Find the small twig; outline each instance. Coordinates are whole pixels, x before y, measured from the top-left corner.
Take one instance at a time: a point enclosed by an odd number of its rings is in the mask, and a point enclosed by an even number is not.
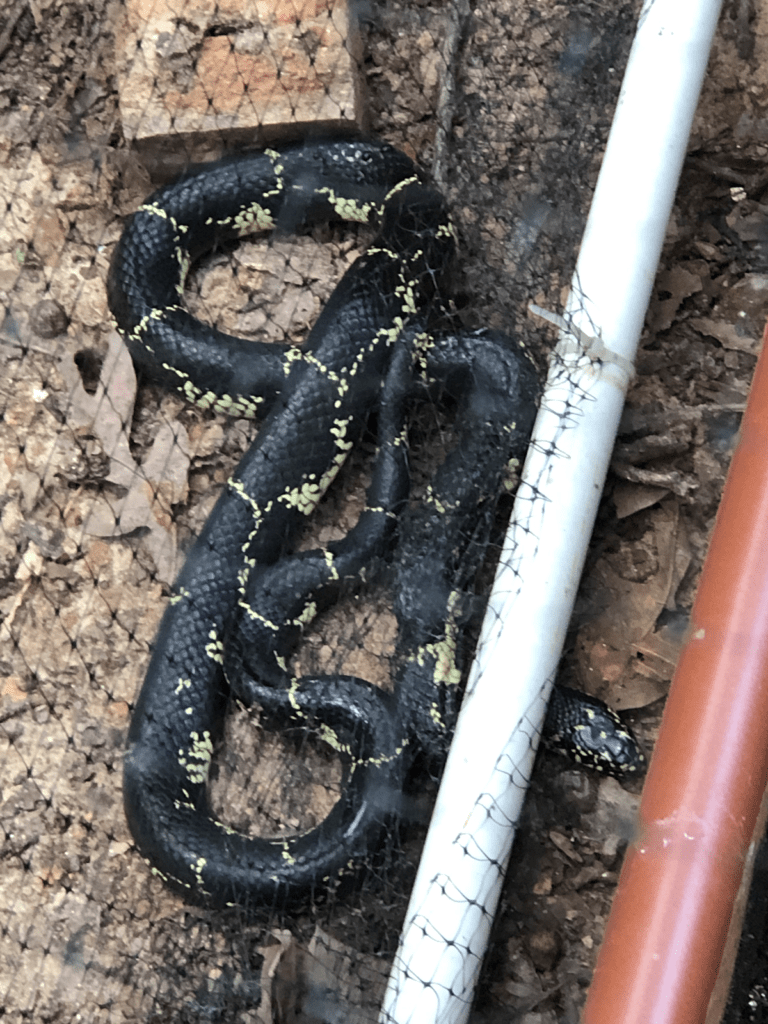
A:
[[[432,176],[435,183],[442,191],[446,189],[446,171],[448,159],[448,141],[450,137],[453,119],[458,50],[470,12],[469,0],[456,0],[451,6],[442,52],[444,67],[440,82],[436,113],[436,121],[437,125]]]
[[[6,52],[9,47],[14,32],[19,21],[27,6],[27,0],[17,0],[16,4],[8,16],[4,30],[0,35],[0,62],[4,57]]]
[[[58,357],[58,352],[54,352],[49,349],[44,349],[32,344],[9,338],[6,335],[0,334],[0,346],[7,346],[11,348],[15,348],[21,350],[22,356],[30,352],[45,356],[52,359]]]
[[[688,168],[704,172],[731,185],[741,185],[749,196],[760,195],[768,185],[768,172],[764,169],[751,173],[733,167],[727,164],[721,163],[702,157],[691,157],[685,162]]]
[[[4,723],[12,718],[17,717],[31,710],[35,710],[38,705],[33,705],[29,697],[27,696],[18,701],[14,701],[11,705],[7,705],[0,709],[0,724]]]

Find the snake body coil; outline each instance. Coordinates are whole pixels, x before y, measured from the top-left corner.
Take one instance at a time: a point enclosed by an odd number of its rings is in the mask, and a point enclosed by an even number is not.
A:
[[[521,458],[533,420],[538,384],[532,365],[512,340],[493,332],[435,334],[443,278],[454,251],[454,236],[441,195],[426,185],[408,157],[384,143],[343,140],[303,144],[236,157],[199,169],[151,196],[129,221],[114,255],[108,285],[110,308],[137,364],[205,409],[264,417],[258,436],[224,489],[176,583],[131,720],[124,773],[124,806],[137,846],[159,875],[197,901],[255,908],[302,903],[362,862],[394,814],[405,774],[416,756],[440,763],[455,719],[461,664],[460,631],[468,615],[463,598],[483,557],[492,510],[510,460]],[[224,240],[275,227],[286,230],[338,217],[378,224],[378,238],[344,276],[301,348],[255,343],[221,333],[193,318],[182,306],[184,279],[193,260]],[[246,837],[215,819],[209,807],[206,780],[231,694],[273,718],[315,731],[337,751],[346,771],[342,795],[327,819],[305,835],[273,839]],[[346,582],[356,580],[372,564],[390,559],[396,544],[394,598],[399,630],[391,695],[354,676],[296,679],[288,662],[303,628]],[[374,411],[379,443],[364,512],[348,537],[319,551],[290,553],[299,529],[322,497]],[[408,405],[416,393],[432,394],[438,385],[458,401],[459,442],[439,468],[421,505],[404,512],[409,480],[404,424]]]

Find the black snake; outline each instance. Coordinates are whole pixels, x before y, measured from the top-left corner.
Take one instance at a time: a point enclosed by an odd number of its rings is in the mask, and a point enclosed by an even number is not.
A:
[[[145,681],[133,712],[124,769],[124,806],[136,844],[157,874],[195,901],[255,908],[302,903],[360,865],[394,817],[406,774],[417,759],[441,765],[456,715],[472,583],[484,556],[493,509],[512,462],[522,459],[540,388],[535,370],[518,343],[497,332],[455,332],[445,321],[444,280],[456,243],[444,201],[404,154],[382,142],[346,139],[298,144],[233,157],[201,167],[152,195],[128,221],[113,258],[108,283],[109,305],[137,365],[202,407],[237,415],[264,415],[257,439],[240,462],[189,554],[161,623]],[[182,304],[184,281],[191,263],[221,242],[263,229],[292,230],[334,217],[376,224],[378,237],[341,280],[301,348],[258,343],[223,334],[191,317]],[[342,795],[326,820],[304,835],[274,838],[248,838],[217,820],[210,811],[206,777],[232,695],[249,707],[257,703],[266,719],[312,731],[337,751],[346,771]],[[391,694],[355,677],[294,678],[289,661],[304,627],[341,589],[378,566],[391,566],[398,630]],[[364,511],[345,539],[314,551],[292,552],[297,534],[372,418],[377,432],[377,452]],[[583,759],[610,770],[638,768],[637,752],[612,712],[559,689],[549,715],[551,728]],[[409,481],[406,418],[413,399],[439,393],[457,404],[458,442],[434,475],[423,501],[408,508]]]

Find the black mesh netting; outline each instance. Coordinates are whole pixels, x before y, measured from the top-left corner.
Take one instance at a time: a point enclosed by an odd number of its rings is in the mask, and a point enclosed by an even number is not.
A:
[[[474,9],[462,0],[355,0],[212,5],[13,0],[0,13],[0,603],[0,1017],[12,1021],[336,1022],[376,1020],[436,787],[425,772],[403,794],[399,823],[370,864],[364,889],[295,914],[214,912],[187,905],[163,885],[136,852],[122,812],[121,777],[127,727],[171,584],[220,490],[258,430],[258,421],[217,417],[140,378],[109,320],[104,279],[123,222],[157,184],[229,144],[274,142],[286,124],[338,126],[357,116],[369,132],[403,149],[431,174],[448,199],[461,245],[451,287],[456,316],[466,327],[500,328],[524,339],[542,368],[554,333],[527,310],[530,302],[555,312],[563,306],[633,33],[638,2],[490,0]],[[768,227],[765,120],[768,15],[757,1],[731,0],[726,8],[690,150],[562,670],[563,679],[636,713],[631,720],[650,743],[683,632],[762,329]],[[539,760],[471,1021],[575,1022],[586,992],[638,795],[545,754]],[[189,276],[184,300],[195,315],[242,337],[298,343],[370,234],[332,225],[299,236],[255,236],[211,254]],[[338,796],[340,766],[325,746],[271,731],[255,716],[233,705],[211,777],[213,806],[232,825],[272,834],[310,827],[325,817]],[[387,687],[396,629],[387,575],[381,582],[351,589],[307,631],[294,663],[302,672],[346,672]],[[324,544],[349,530],[358,516],[376,442],[371,434],[353,454],[302,544]],[[451,420],[427,402],[420,407],[409,432],[415,502],[450,442]],[[475,589],[481,594],[493,575],[491,557]],[[500,508],[494,543],[498,546],[508,508]]]

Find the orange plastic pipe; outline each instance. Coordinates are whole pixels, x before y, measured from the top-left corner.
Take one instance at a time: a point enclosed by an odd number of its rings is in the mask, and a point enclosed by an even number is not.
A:
[[[675,674],[641,800],[637,835],[628,850],[584,1012],[583,1024],[703,1024],[714,985],[745,860],[768,777],[768,381],[767,328],[693,609],[690,631]]]

